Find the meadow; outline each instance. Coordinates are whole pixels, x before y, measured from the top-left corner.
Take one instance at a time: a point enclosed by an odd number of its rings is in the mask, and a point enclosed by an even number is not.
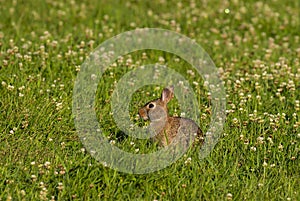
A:
[[[75,0],[67,1],[50,0],[42,1],[0,1],[0,181],[0,200],[196,200],[300,200],[300,19],[300,2],[293,0],[248,1],[234,0],[230,1],[202,0],[178,1],[174,0],[136,1],[79,1]],[[226,120],[222,135],[212,152],[204,160],[199,160],[197,149],[191,149],[180,159],[168,167],[159,171],[147,174],[129,174],[116,171],[100,163],[92,157],[82,144],[76,132],[72,110],[72,98],[74,83],[84,61],[95,48],[106,40],[120,33],[144,27],[161,28],[171,30],[185,35],[193,39],[205,49],[217,67],[226,90]],[[110,143],[132,153],[147,153],[156,151],[159,147],[147,140],[137,140],[123,135],[112,118],[110,103],[115,84],[126,73],[138,66],[157,63],[166,65],[182,74],[197,93],[200,115],[200,126],[205,132],[210,122],[211,108],[208,92],[201,76],[185,61],[173,54],[154,50],[146,50],[132,53],[119,58],[104,74],[98,85],[96,105],[97,116],[107,138]],[[139,108],[149,101],[159,97],[164,86],[151,85],[139,89],[132,97],[129,112],[132,122],[140,126],[144,125],[137,115]],[[179,103],[174,99],[169,105],[170,113],[175,116],[182,116]]]

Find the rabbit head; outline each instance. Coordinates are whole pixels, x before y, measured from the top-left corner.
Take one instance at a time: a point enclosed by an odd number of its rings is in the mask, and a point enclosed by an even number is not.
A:
[[[168,113],[167,104],[174,96],[174,87],[173,86],[165,88],[163,90],[160,98],[149,102],[143,107],[139,110],[139,116],[145,120],[149,120],[152,122],[158,121],[162,121],[167,120],[168,116]]]

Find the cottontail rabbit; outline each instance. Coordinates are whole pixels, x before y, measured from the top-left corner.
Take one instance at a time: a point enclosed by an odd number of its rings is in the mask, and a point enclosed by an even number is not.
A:
[[[139,116],[145,120],[150,120],[150,127],[155,133],[154,140],[158,142],[162,146],[166,146],[176,141],[180,141],[183,137],[187,139],[184,143],[188,142],[194,137],[202,137],[202,132],[195,122],[190,119],[178,117],[173,117],[169,116],[167,107],[167,103],[173,98],[174,94],[174,87],[172,86],[163,89],[162,93],[160,98],[149,102],[143,107],[139,109]]]

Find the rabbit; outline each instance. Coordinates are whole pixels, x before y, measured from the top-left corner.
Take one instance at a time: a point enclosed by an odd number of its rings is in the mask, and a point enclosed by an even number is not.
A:
[[[169,116],[168,111],[167,104],[174,96],[174,86],[170,86],[163,89],[161,97],[155,100],[149,102],[139,109],[139,116],[144,120],[150,120],[150,128],[156,133],[152,140],[157,141],[160,146],[165,147],[183,138],[183,137],[187,137],[188,141],[191,137],[196,137],[199,139],[203,140],[202,131],[194,121],[188,118],[176,117]]]

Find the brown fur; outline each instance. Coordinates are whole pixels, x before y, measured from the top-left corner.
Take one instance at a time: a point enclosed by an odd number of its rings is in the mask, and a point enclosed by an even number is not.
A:
[[[177,135],[183,135],[177,137],[186,137],[188,136],[193,137],[192,135],[199,137],[202,137],[202,132],[195,122],[190,119],[178,117],[173,117],[169,116],[167,107],[167,103],[174,97],[173,93],[174,87],[169,87],[164,89],[160,98],[149,102],[143,107],[139,111],[139,116],[145,120],[150,120],[150,126],[156,134],[154,140],[158,142],[162,146],[166,146],[175,141]],[[191,138],[186,138],[189,139]]]

